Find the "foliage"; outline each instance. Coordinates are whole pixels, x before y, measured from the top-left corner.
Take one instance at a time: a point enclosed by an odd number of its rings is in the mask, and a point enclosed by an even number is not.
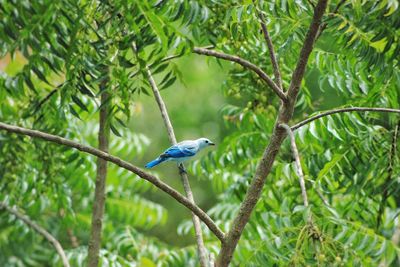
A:
[[[171,90],[185,82],[181,65],[169,57],[189,58],[193,46],[213,45],[214,49],[250,60],[272,76],[273,70],[269,60],[267,45],[261,33],[257,11],[264,12],[281,68],[284,88],[288,87],[307,28],[312,18],[312,1],[182,1],[82,1],[60,0],[56,1],[0,0],[0,57],[9,56],[14,59],[0,75],[0,120],[66,137],[87,144],[96,146],[97,121],[93,118],[99,108],[100,84],[107,79],[112,99],[112,114],[109,118],[112,130],[111,153],[136,163],[149,145],[149,138],[140,133],[143,129],[131,129],[138,112],[137,103],[151,92],[145,72],[148,65],[161,88]],[[303,205],[289,143],[285,143],[234,256],[233,265],[259,266],[290,265],[374,266],[381,264],[396,266],[400,261],[400,246],[391,241],[399,226],[399,138],[394,136],[399,119],[393,115],[365,113],[343,113],[314,121],[295,132],[307,181],[306,186],[311,205],[307,208]],[[310,58],[295,111],[294,122],[302,120],[309,114],[336,106],[371,106],[399,108],[400,99],[399,42],[400,11],[397,0],[372,1],[348,0],[336,11],[339,1],[330,1],[329,11],[324,18],[327,27],[319,39]],[[29,216],[51,232],[63,245],[73,266],[81,266],[86,259],[86,254],[95,175],[95,159],[72,150],[25,137],[11,135],[1,132],[0,137],[0,201],[23,208]],[[270,137],[278,109],[279,99],[254,74],[240,66],[218,63],[229,78],[220,83],[227,101],[219,115],[224,137],[215,151],[190,165],[190,175],[203,179],[217,201],[210,201],[208,213],[224,231],[228,230]],[[174,212],[165,208],[166,203],[157,203],[151,185],[110,164],[107,182],[107,203],[101,258],[102,266],[197,266],[195,245],[177,248],[165,240],[159,241],[151,231],[164,225]],[[15,218],[0,212],[0,266],[33,266],[60,263],[56,254],[43,238],[37,235]],[[182,238],[193,231],[191,221],[184,221],[167,231],[178,231]],[[215,256],[220,248],[211,233],[204,227],[206,246]],[[194,119],[182,109],[179,113],[188,120]],[[72,242],[73,237],[80,241],[77,245]]]

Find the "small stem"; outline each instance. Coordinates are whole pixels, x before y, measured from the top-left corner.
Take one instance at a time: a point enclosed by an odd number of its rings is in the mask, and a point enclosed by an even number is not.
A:
[[[220,52],[214,50],[196,47],[193,50],[193,52],[199,54],[223,59],[229,61],[237,63],[242,66],[254,72],[273,90],[277,95],[280,98],[285,102],[287,98],[285,94],[279,87],[264,71],[254,64],[248,61],[237,56],[227,54]]]
[[[60,84],[48,93],[37,105],[34,109],[32,114],[33,114],[39,110],[45,102],[46,102],[56,93],[57,93],[60,88],[66,84],[66,82],[64,82]]]
[[[327,199],[326,198],[318,188],[315,188],[315,190],[317,194],[320,198],[324,204],[325,206],[330,207],[330,205]]]
[[[269,52],[270,59],[273,67],[275,79],[277,81],[275,81],[279,88],[283,91],[283,88],[281,74],[277,58],[275,52],[271,37],[270,37],[265,20],[264,16],[261,10],[260,9],[259,11],[257,7],[256,8],[260,22],[261,27],[264,37],[265,41],[266,41]],[[255,0],[253,0],[254,5],[256,5]]]
[[[294,135],[290,127],[286,124],[280,124],[280,126],[284,128],[287,132],[290,138],[292,152],[294,159],[295,157],[296,169],[299,179],[300,187],[301,189],[304,206],[307,207],[309,206],[308,199],[305,184],[304,174],[302,169],[301,164],[300,158],[295,139]]]
[[[363,107],[352,107],[348,108],[341,108],[330,110],[323,112],[320,114],[313,116],[298,123],[291,127],[291,130],[294,131],[303,126],[313,121],[321,118],[327,116],[332,115],[337,113],[352,112],[364,112],[368,111],[377,112],[382,112],[399,113],[400,115],[400,109],[383,108]]]
[[[393,133],[391,145],[389,153],[387,171],[388,172],[387,177],[383,186],[382,199],[380,203],[377,216],[377,220],[376,229],[380,229],[379,228],[381,224],[385,206],[387,200],[390,195],[389,194],[389,188],[393,173],[393,168],[394,160],[396,156],[397,146],[397,141],[400,124],[400,120],[399,119],[398,123],[395,128]]]

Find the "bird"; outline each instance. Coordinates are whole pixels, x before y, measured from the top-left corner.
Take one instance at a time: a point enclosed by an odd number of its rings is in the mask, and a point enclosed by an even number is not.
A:
[[[178,163],[179,168],[181,172],[185,172],[181,163],[196,155],[199,151],[209,146],[214,146],[215,144],[206,138],[200,138],[196,140],[186,140],[178,143],[172,146],[163,152],[160,156],[146,164],[144,168],[151,168],[163,162],[168,161],[174,161]]]

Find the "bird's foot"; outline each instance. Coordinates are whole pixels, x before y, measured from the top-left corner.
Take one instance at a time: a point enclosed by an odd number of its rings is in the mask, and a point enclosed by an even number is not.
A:
[[[178,165],[179,173],[180,174],[187,174],[187,172],[183,165],[181,164]]]

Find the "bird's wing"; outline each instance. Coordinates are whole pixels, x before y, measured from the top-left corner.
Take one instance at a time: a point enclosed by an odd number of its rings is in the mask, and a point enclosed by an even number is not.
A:
[[[184,140],[186,141],[182,141],[176,144],[177,147],[188,147],[195,146],[198,144],[195,141],[191,140]]]
[[[183,153],[191,154],[191,156],[195,155],[198,151],[199,147],[197,142],[193,141],[189,140],[191,141],[184,141],[177,144],[176,146],[183,151],[185,152]]]
[[[195,147],[186,145],[182,146],[183,145],[175,145],[166,150],[163,154],[160,155],[161,158],[178,158],[194,156],[196,154],[196,150]]]

